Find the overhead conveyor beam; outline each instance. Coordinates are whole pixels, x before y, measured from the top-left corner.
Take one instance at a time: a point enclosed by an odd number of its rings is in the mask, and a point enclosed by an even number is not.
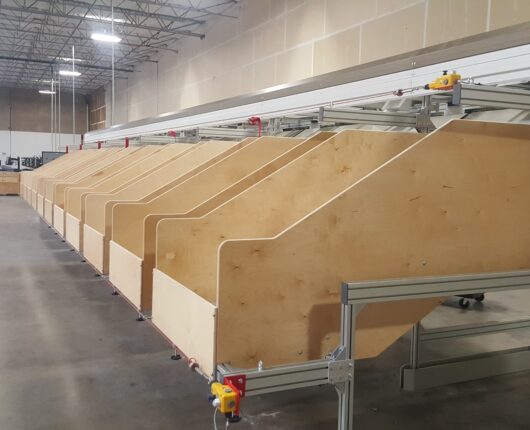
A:
[[[297,114],[318,112],[321,107],[332,109],[340,107],[364,106],[368,104],[403,98],[395,91],[409,89],[405,96],[419,97],[436,94],[438,92],[423,89],[424,85],[439,76],[441,71],[456,69],[464,77],[486,85],[505,84],[530,80],[530,40],[529,25],[508,36],[501,31],[493,32],[485,39],[470,38],[439,50],[421,50],[395,57],[390,60],[362,65],[293,83],[270,88],[247,96],[241,96],[136,121],[88,133],[84,140],[88,142],[160,133],[231,124],[247,121],[250,116],[258,116],[264,119],[275,118]]]
[[[517,89],[505,87],[459,83],[453,88],[452,101],[452,105],[466,105],[504,109],[513,109],[530,110],[530,91],[522,89]]]
[[[329,109],[321,108],[319,115],[319,121],[344,124],[362,124],[407,127],[416,127],[417,123],[417,114],[412,113],[392,112],[385,112],[373,110],[333,109]]]

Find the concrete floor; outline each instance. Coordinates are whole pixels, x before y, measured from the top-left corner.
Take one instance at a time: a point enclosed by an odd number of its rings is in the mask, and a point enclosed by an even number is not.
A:
[[[112,296],[107,284],[49,228],[21,198],[0,196],[0,430],[145,430],[212,429],[213,408],[207,403],[208,386],[202,378],[188,371],[184,363],[170,360],[171,348],[148,323],[135,322],[136,313],[119,297]],[[399,366],[408,360],[408,340],[403,338],[377,359],[358,362],[356,376],[356,428],[363,430],[426,430],[448,429],[515,430],[530,430],[530,373],[522,373],[413,393],[401,392],[398,387]],[[326,386],[246,399],[243,405],[244,421],[232,427],[238,429],[313,429],[324,430],[336,428],[336,395],[331,387]],[[530,301],[529,293],[513,293],[507,296],[490,295],[484,303],[463,312],[452,302],[433,313],[424,323],[431,327],[438,324],[528,317]],[[521,331],[511,335],[489,336],[433,345],[422,354],[424,359],[458,353],[530,344],[530,333]]]

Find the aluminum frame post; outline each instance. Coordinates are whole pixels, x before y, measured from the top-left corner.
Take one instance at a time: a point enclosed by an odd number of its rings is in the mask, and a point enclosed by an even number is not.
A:
[[[420,337],[420,323],[418,322],[413,326],[411,336],[411,340],[410,363],[410,367],[413,369],[417,369],[419,366],[419,359]]]
[[[348,366],[347,371],[347,375],[343,383],[334,383],[338,394],[338,430],[352,430],[354,417],[354,368],[355,346],[355,335],[356,317],[359,309],[357,305],[351,305],[347,303],[343,303],[341,307],[341,351],[340,355],[343,360],[342,363]],[[332,383],[331,374],[331,367],[330,370],[330,380]]]

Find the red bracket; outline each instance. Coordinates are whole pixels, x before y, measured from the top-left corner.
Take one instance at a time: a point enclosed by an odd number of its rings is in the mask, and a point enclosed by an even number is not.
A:
[[[235,413],[236,417],[240,415],[240,399],[245,397],[246,389],[246,375],[235,375],[229,376],[224,377],[223,382],[226,385],[230,386],[234,391],[237,395],[237,404]]]

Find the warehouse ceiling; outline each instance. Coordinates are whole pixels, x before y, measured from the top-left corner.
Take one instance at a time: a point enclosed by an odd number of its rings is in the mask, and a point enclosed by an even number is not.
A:
[[[114,0],[114,33],[122,39],[118,44],[91,40],[92,33],[112,33],[111,0],[68,0],[54,1],[32,0],[0,0],[0,86],[36,88],[49,88],[53,71],[57,72],[64,69],[72,70],[72,46],[75,46],[75,68],[83,74],[75,79],[76,91],[88,93],[111,81],[112,49],[114,45],[116,78],[127,77],[139,63],[150,60],[158,53],[164,51],[175,51],[175,43],[183,38],[203,38],[205,21],[217,16],[233,17],[227,12],[238,0],[192,0],[148,1]],[[61,88],[72,87],[72,77],[63,77],[61,81]]]

